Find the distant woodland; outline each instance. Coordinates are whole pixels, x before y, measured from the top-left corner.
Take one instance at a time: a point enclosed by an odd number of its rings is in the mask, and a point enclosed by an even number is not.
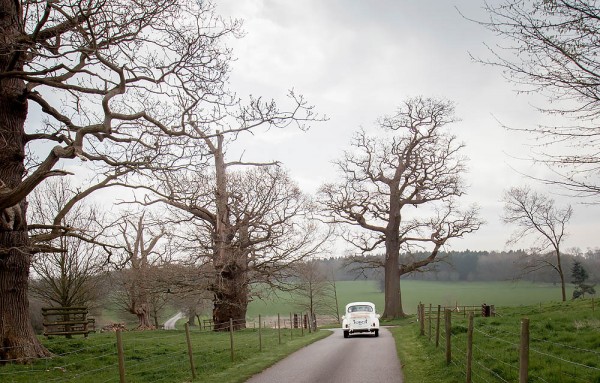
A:
[[[467,251],[445,252],[441,254],[440,260],[424,270],[406,275],[402,279],[445,281],[492,281],[525,280],[534,282],[555,283],[559,282],[557,273],[549,266],[544,266],[544,259],[552,260],[552,254],[531,254],[525,250],[497,251]],[[364,262],[354,262],[349,258],[331,258],[319,261],[322,270],[334,275],[336,280],[370,279],[377,280],[383,278],[382,268],[366,268]],[[571,269],[577,259],[589,274],[588,283],[600,283],[600,249],[594,249],[583,253],[576,251],[564,255],[563,264],[568,282],[571,282]],[[424,257],[426,253],[403,254],[404,259]]]

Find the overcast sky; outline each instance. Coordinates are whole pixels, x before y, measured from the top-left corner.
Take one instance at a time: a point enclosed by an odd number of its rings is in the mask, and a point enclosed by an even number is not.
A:
[[[463,18],[457,9],[469,18],[485,19],[481,0],[440,1],[436,0],[391,0],[387,1],[323,0],[286,1],[280,0],[217,0],[217,12],[224,16],[244,19],[245,38],[229,43],[236,57],[231,78],[232,86],[240,95],[251,94],[282,100],[290,87],[304,95],[329,121],[312,125],[309,133],[287,130],[255,135],[245,146],[245,159],[280,160],[305,191],[314,193],[320,184],[336,176],[331,162],[348,148],[352,134],[361,127],[369,130],[380,116],[393,113],[402,100],[417,95],[441,97],[454,101],[460,121],[451,129],[467,145],[464,154],[469,157],[469,172],[465,177],[470,187],[463,204],[477,203],[487,224],[478,232],[450,244],[452,250],[498,250],[529,247],[528,243],[507,247],[505,243],[513,229],[500,222],[502,210],[501,197],[504,188],[528,184],[540,191],[551,193],[521,176],[518,172],[541,175],[530,163],[519,159],[529,155],[533,138],[505,130],[500,123],[513,127],[533,127],[542,118],[533,107],[539,101],[530,96],[517,95],[514,85],[506,81],[498,69],[474,62],[469,55],[486,56],[485,44],[494,45],[495,37],[478,25]],[[556,196],[560,204],[573,203],[574,211],[565,247],[593,248],[600,246],[596,217],[600,209]]]

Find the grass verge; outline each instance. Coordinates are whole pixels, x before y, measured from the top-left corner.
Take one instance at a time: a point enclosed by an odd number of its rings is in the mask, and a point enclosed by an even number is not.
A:
[[[246,329],[233,333],[233,354],[231,347],[231,338],[229,332],[219,333],[195,330],[191,332],[191,339],[195,368],[198,378],[192,379],[185,331],[166,331],[126,332],[122,333],[126,379],[127,383],[146,382],[190,382],[195,381],[221,383],[235,383],[242,382],[299,349],[330,334],[327,330],[311,333],[303,332],[299,329],[278,331],[274,329],[262,329],[260,339],[258,329]],[[0,366],[0,381],[4,383],[39,382],[71,382],[86,383],[119,382],[119,374],[115,333],[92,334],[87,338],[66,339],[62,338],[46,339],[41,340],[56,357],[36,361],[29,365],[10,365]]]
[[[600,383],[600,307],[590,299],[576,301],[547,303],[530,306],[497,308],[498,316],[491,318],[475,317],[474,324],[472,381],[505,382],[517,382],[519,377],[519,355],[521,324],[523,318],[529,319],[529,381],[572,383],[579,382]],[[445,336],[442,329],[439,347],[435,348],[435,336],[419,336],[418,324],[414,317],[401,320],[391,330],[394,336],[406,383],[414,383],[426,381],[447,382],[464,381],[466,376],[466,356],[467,320],[461,315],[453,315],[451,328],[452,360],[448,367],[445,361]]]
[[[440,351],[428,343],[423,341],[419,335],[415,317],[412,316],[398,321],[391,327],[387,327],[390,331],[395,339],[398,356],[400,361],[405,383],[434,382],[455,382],[465,380],[453,367],[449,370],[439,355]]]

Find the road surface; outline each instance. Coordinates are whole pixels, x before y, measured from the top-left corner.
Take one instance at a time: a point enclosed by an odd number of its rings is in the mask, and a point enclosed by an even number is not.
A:
[[[336,329],[333,334],[298,351],[259,374],[250,379],[245,383],[280,383],[284,382],[307,383],[403,383],[400,365],[397,356],[394,339],[388,330],[381,328],[379,337],[376,338],[370,335],[354,335],[347,339],[343,338],[342,329]]]
[[[186,316],[183,312],[178,312],[177,314],[170,318],[164,323],[163,328],[166,330],[174,330],[176,329],[175,325],[178,320]]]

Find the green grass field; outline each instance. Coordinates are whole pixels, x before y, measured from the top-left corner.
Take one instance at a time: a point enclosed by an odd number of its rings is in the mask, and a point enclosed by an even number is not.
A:
[[[321,331],[314,333],[303,332],[299,329],[278,331],[271,329],[262,329],[259,340],[259,329],[246,329],[233,333],[233,356],[231,349],[231,340],[229,332],[217,333],[206,331],[191,331],[191,339],[195,368],[198,377],[195,381],[210,383],[236,383],[244,381],[295,351],[310,343],[329,335],[329,331]],[[87,338],[78,337],[71,339],[58,338],[42,339],[43,344],[56,356],[47,359],[39,360],[29,365],[10,365],[0,366],[0,383],[49,382],[96,383],[120,381],[115,333],[92,334]],[[177,383],[192,381],[191,367],[187,350],[185,331],[178,330],[166,331],[122,332],[122,341],[124,352],[125,378],[128,383],[162,382]]]
[[[403,305],[404,311],[408,314],[414,314],[419,302],[436,305],[449,306],[456,304],[470,306],[485,303],[500,306],[515,306],[536,304],[560,299],[560,286],[550,284],[536,284],[529,282],[443,282],[407,280],[401,282]],[[338,300],[341,312],[347,303],[353,301],[370,301],[376,304],[378,311],[383,312],[384,296],[379,289],[379,282],[370,280],[357,280],[355,281],[338,281],[337,286]],[[286,317],[292,312],[299,312],[301,308],[293,299],[289,293],[280,292],[271,295],[269,299],[252,301],[248,308],[247,317],[252,320],[262,316],[274,316],[280,314]],[[121,312],[113,305],[109,305],[97,319],[97,323],[104,324],[111,322],[125,321],[130,329],[136,326],[136,319],[133,315]],[[168,319],[179,310],[170,307],[161,314],[161,323]],[[182,328],[188,318],[183,318],[178,323],[178,328]],[[568,287],[567,295],[572,295],[572,287]]]
[[[480,305],[484,303],[491,305],[512,307],[560,300],[560,287],[557,285],[526,282],[442,282],[407,280],[401,282],[403,306],[404,310],[407,314],[415,314],[417,305],[421,302],[428,304],[447,306],[458,304],[463,306]],[[378,281],[358,280],[337,282],[338,300],[341,311],[348,302],[355,301],[370,301],[374,303],[379,311],[383,311],[384,295],[379,289]],[[256,300],[249,305],[248,318],[256,318],[259,314],[266,315],[275,315],[279,313],[287,313],[299,310],[298,306],[294,304],[289,294],[281,293],[274,299],[262,301]],[[569,297],[572,293],[571,286],[566,293]]]
[[[489,318],[476,317],[474,321],[472,377],[475,382],[519,382],[519,355],[521,322],[522,318],[529,318],[529,357],[528,382],[575,383],[579,382],[600,383],[600,306],[591,299],[565,302],[555,302],[519,307],[501,307],[497,317]],[[429,340],[428,330],[424,336],[418,336],[418,324],[413,320],[406,320],[392,330],[396,339],[398,351],[407,383],[430,381],[452,383],[466,380],[466,368],[467,320],[461,315],[452,316],[452,359],[450,365],[446,367],[445,356],[445,337],[441,335],[439,347],[435,347],[434,336]]]

